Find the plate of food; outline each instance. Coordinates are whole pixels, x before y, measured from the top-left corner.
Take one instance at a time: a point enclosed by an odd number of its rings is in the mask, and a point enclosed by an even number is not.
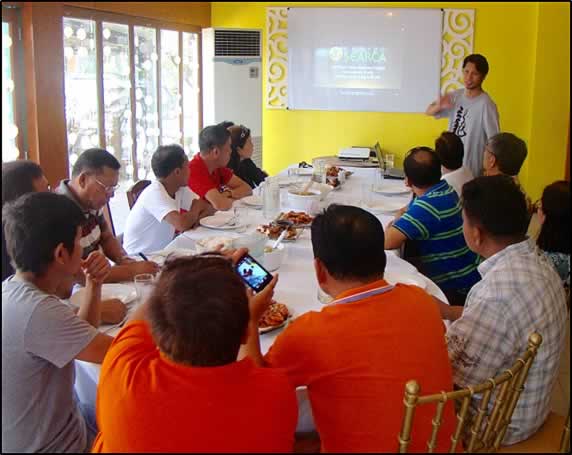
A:
[[[298,177],[296,176],[279,176],[278,181],[279,187],[287,187],[298,182]]]
[[[285,228],[288,232],[283,240],[284,241],[294,241],[298,239],[302,230],[302,229],[291,226],[284,226],[274,223],[266,225],[261,225],[257,227],[257,231],[265,234],[268,238],[272,240],[276,240],[280,235]]]
[[[154,252],[148,255],[150,260],[157,263],[158,265],[162,266],[168,257],[174,258],[175,257],[180,257],[193,256],[195,253],[195,251],[191,249],[177,248],[173,248],[171,249],[166,249]]]
[[[200,225],[211,229],[228,230],[232,230],[244,227],[244,225],[237,221],[237,217],[233,213],[225,212],[219,212],[214,215],[203,218],[198,221]]]
[[[259,333],[263,334],[285,326],[292,315],[291,315],[287,306],[277,302],[271,304],[263,314],[259,320]]]
[[[259,208],[263,206],[263,202],[261,197],[256,195],[251,195],[241,199],[241,200],[244,204],[252,207]]]
[[[221,244],[223,250],[232,248],[234,239],[229,237],[217,236],[210,236],[197,240],[195,243],[196,249],[198,254],[209,252],[216,251]]]
[[[311,224],[314,218],[310,215],[305,212],[301,211],[291,211],[287,212],[283,212],[277,217],[277,221],[286,221],[291,222],[294,228],[303,228],[311,226]]]

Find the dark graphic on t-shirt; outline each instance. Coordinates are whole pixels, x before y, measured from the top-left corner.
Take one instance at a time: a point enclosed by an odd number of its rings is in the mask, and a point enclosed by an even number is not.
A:
[[[461,138],[467,136],[466,127],[466,119],[467,111],[461,105],[456,114],[452,132]]]

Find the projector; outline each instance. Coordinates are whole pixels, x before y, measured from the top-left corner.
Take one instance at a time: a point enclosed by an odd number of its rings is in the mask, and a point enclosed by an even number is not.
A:
[[[340,150],[337,157],[341,160],[356,160],[365,161],[369,160],[370,152],[370,147],[352,147],[346,148]]]

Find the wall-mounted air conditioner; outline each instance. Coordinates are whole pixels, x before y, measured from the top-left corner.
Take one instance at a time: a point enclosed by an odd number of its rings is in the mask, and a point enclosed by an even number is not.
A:
[[[261,65],[262,55],[261,51],[262,39],[262,30],[239,29],[207,28],[202,30],[203,96],[203,125],[207,126],[227,120],[250,127],[254,148],[253,161],[262,168],[262,69]]]

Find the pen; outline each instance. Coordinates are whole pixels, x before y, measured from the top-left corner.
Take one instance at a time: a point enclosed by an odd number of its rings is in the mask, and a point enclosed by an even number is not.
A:
[[[140,253],[137,254],[145,261],[148,261],[148,259],[144,254],[140,252]]]

